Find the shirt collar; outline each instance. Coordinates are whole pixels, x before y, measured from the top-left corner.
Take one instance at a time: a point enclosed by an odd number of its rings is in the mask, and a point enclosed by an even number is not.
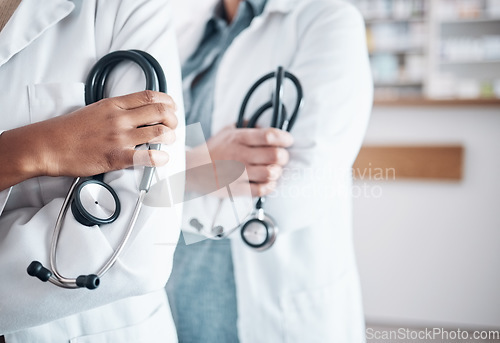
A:
[[[256,17],[262,14],[266,5],[267,1],[268,0],[245,0],[249,3],[253,10],[254,14],[255,18]]]
[[[267,0],[245,0],[240,3],[247,2],[250,6],[253,12],[254,17],[256,17],[262,14],[264,10]],[[224,1],[220,0],[215,7],[213,12],[212,19],[220,19],[224,18],[224,11],[223,2]]]
[[[223,5],[222,0],[219,0],[214,9],[213,10],[212,16],[207,23],[205,29],[204,33],[202,37],[202,41],[213,34],[215,32],[223,29],[227,27],[227,23],[224,17],[224,9]],[[264,12],[265,7],[269,0],[243,0],[240,5],[244,2],[248,3],[253,12],[253,16],[256,17],[260,15]]]

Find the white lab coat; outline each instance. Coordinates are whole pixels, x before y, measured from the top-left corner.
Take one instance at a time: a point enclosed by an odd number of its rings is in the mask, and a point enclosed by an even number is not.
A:
[[[224,55],[216,78],[212,133],[216,133],[228,124],[235,123],[241,103],[248,89],[258,78],[282,65],[298,77],[304,88],[305,104],[292,132],[296,142],[289,150],[291,158],[274,195],[268,198],[265,207],[267,213],[274,217],[280,230],[274,247],[264,252],[257,252],[244,245],[238,232],[232,236],[232,250],[237,291],[238,323],[239,338],[242,343],[277,342],[364,343],[364,323],[360,291],[352,238],[351,185],[351,167],[359,150],[369,117],[372,101],[372,82],[366,46],[364,25],[361,15],[347,2],[331,0],[269,0],[262,15],[254,19],[250,26],[235,39]],[[187,17],[177,23],[181,62],[191,55],[200,40],[207,19],[211,14],[208,9],[198,10],[177,4],[198,20]],[[183,228],[188,228],[190,218],[197,218],[206,227],[210,227],[218,200],[205,195],[204,200],[185,202]],[[253,110],[271,98],[272,87],[260,93],[261,99],[253,104]],[[225,207],[222,217],[234,219],[230,205]]]
[[[25,270],[31,261],[38,260],[48,267],[49,247],[55,221],[71,180],[66,177],[40,177],[23,182],[0,194],[0,267],[2,278],[0,285],[0,335],[5,335],[7,343],[20,342],[58,343],[63,342],[176,342],[175,330],[163,289],[170,273],[173,253],[179,235],[180,209],[144,207],[130,241],[118,261],[102,279],[100,287],[92,291],[84,289],[66,290],[28,276]],[[178,106],[179,123],[184,120],[179,63],[169,4],[166,0],[23,0],[11,19],[0,34],[0,130],[8,130],[74,111],[84,105],[84,82],[91,67],[101,57],[114,50],[139,49],[146,50],[158,59],[166,73],[169,91]],[[115,189],[121,201],[121,215],[115,223],[106,226],[89,228],[78,224],[69,211],[62,231],[58,251],[59,271],[70,277],[96,272],[111,255],[121,239],[138,196],[137,182],[142,174],[142,167],[107,173],[104,180]],[[125,66],[114,71],[109,93],[116,95],[144,89],[144,76],[137,66]],[[178,142],[169,147],[170,163],[159,171],[161,177],[184,170],[184,130],[182,124],[177,131]]]

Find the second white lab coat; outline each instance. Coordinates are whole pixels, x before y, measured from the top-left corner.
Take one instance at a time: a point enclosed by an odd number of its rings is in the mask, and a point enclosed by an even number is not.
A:
[[[71,181],[68,177],[40,177],[25,181],[0,194],[0,267],[2,278],[0,285],[0,335],[5,335],[7,343],[22,342],[58,343],[63,342],[159,342],[176,341],[176,335],[163,288],[170,273],[173,253],[179,232],[180,209],[144,207],[130,241],[118,261],[102,279],[99,288],[92,291],[85,289],[72,290],[62,289],[29,276],[25,270],[32,260],[37,260],[48,266],[49,248],[55,221]],[[180,126],[177,132],[178,142],[169,148],[171,162],[159,171],[161,175],[178,173],[184,169],[183,109],[179,62],[168,2],[163,0],[23,0],[10,20],[0,34],[0,130],[8,130],[68,113],[84,106],[84,84],[87,74],[98,59],[111,51],[133,49],[145,50],[158,59],[166,73],[169,92],[177,103]],[[121,214],[115,223],[100,227],[85,227],[76,222],[70,211],[66,217],[57,252],[59,270],[69,277],[96,272],[112,254],[122,238],[138,196],[137,180],[141,177],[143,168],[131,168],[106,174],[105,181],[115,189],[121,201]],[[144,76],[138,67],[128,65],[113,72],[110,88],[111,95],[123,94],[144,89]],[[74,127],[76,136],[80,128]]]
[[[364,24],[361,15],[348,2],[331,0],[269,0],[262,15],[254,19],[249,27],[235,39],[222,58],[216,79],[212,131],[213,135],[227,125],[235,123],[243,99],[247,91],[258,78],[282,65],[300,79],[304,89],[304,106],[292,132],[296,142],[289,150],[291,157],[274,195],[268,197],[265,207],[267,213],[274,217],[280,230],[275,245],[265,252],[256,252],[243,243],[238,232],[232,235],[232,251],[237,292],[238,332],[241,343],[278,342],[357,343],[364,342],[364,324],[359,283],[352,240],[351,168],[360,147],[367,125],[372,103],[372,81],[366,45]],[[181,61],[189,57],[200,41],[210,10],[194,10],[178,26]],[[219,200],[207,196],[185,203],[183,228],[189,228],[191,218],[197,218],[206,228],[211,226]],[[255,96],[257,100],[248,108],[248,114],[269,100],[273,89],[270,85]],[[235,218],[227,201],[221,216],[227,223]],[[293,90],[284,92],[293,96]]]

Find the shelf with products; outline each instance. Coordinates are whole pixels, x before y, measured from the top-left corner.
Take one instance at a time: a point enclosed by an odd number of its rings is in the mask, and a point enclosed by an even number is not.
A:
[[[376,98],[392,99],[402,97],[414,98],[423,96],[424,84],[425,75],[421,72],[426,69],[427,53],[426,39],[428,35],[428,25],[429,19],[428,0],[353,0],[354,5],[358,8],[365,18],[367,37],[367,41],[375,87],[375,94]]]
[[[467,60],[463,59],[465,60],[443,60],[439,61],[439,64],[444,65],[476,65],[495,64],[500,64],[500,59],[482,60]]]
[[[500,18],[500,1],[496,0],[437,0],[435,3],[435,13],[438,20],[445,22],[458,22],[462,23],[467,22],[490,21],[490,18]]]
[[[375,93],[377,97],[389,98],[400,97],[421,97],[423,94],[425,77],[422,72],[423,71],[426,57],[425,53],[404,53],[400,54],[390,53],[385,53],[373,54],[370,58],[372,69],[372,73],[375,86]]]
[[[369,51],[369,55],[372,56],[383,54],[405,55],[419,55],[427,53],[424,47],[406,48],[400,48],[396,47],[394,48],[387,48],[383,49],[379,48]]]
[[[375,86],[382,87],[420,87],[423,85],[423,81],[411,81],[397,80],[399,81],[389,82],[377,82],[376,81]]]
[[[399,53],[408,51],[411,52],[425,49],[427,33],[427,21],[422,21],[415,22],[403,21],[395,21],[391,22],[387,21],[378,22],[367,25],[366,29],[367,35],[367,43],[370,52],[385,51]]]
[[[433,33],[431,51],[432,56],[427,85],[427,95],[432,98],[500,98],[500,1],[480,0],[438,0],[435,4]]]
[[[473,107],[491,107],[500,108],[500,99],[446,99],[438,100],[426,98],[415,98],[411,99],[375,99],[374,106],[379,107],[412,107],[416,106],[429,107],[462,107],[466,106]]]
[[[383,17],[379,18],[373,17],[371,18],[365,18],[365,23],[367,26],[379,24],[390,23],[419,23],[427,21],[427,17]]]
[[[488,62],[495,61],[500,59],[500,21],[496,22],[475,22],[474,26],[455,23],[451,25],[440,24],[438,28],[439,34],[439,62],[460,62],[464,61],[473,62]]]
[[[440,20],[440,23],[445,25],[462,24],[488,23],[493,23],[500,22],[500,16],[496,17],[486,17],[470,18],[466,18],[446,19]]]
[[[366,20],[385,20],[391,18],[398,20],[400,20],[425,17],[427,12],[427,0],[354,0],[350,0],[361,12]]]
[[[351,0],[358,7],[365,18],[369,53],[374,80],[376,100],[387,101],[407,100],[412,103],[428,99],[467,99],[476,98],[480,100],[500,97],[500,0]]]

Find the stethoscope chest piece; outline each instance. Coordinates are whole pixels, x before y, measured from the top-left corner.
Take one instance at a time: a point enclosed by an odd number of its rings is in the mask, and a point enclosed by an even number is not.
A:
[[[115,191],[107,184],[99,180],[93,179],[89,179],[80,184],[75,191],[75,195],[71,205],[72,212],[76,220],[83,225],[89,226],[109,224],[113,222],[118,218],[120,211],[120,201]]]
[[[249,246],[257,250],[263,251],[269,248],[274,244],[277,235],[278,229],[273,220],[273,219],[265,214],[262,209],[258,209],[257,214],[243,224],[240,233],[243,241]]]

